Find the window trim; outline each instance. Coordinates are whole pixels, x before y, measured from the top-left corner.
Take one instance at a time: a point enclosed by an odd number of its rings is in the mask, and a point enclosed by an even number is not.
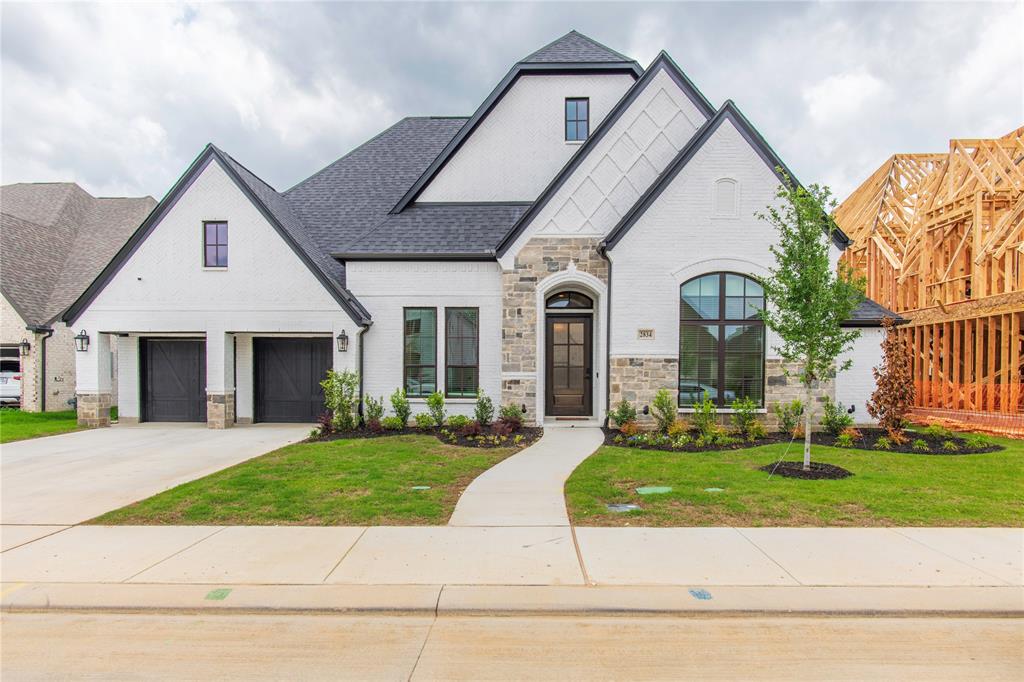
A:
[[[403,363],[402,382],[402,387],[408,398],[425,398],[432,394],[426,393],[409,394],[407,384],[407,370],[410,366],[419,368],[432,366],[435,371],[435,392],[438,388],[437,365],[437,341],[438,321],[437,310],[439,309],[435,306],[403,306],[402,341],[402,359]],[[410,365],[407,363],[405,343],[406,341],[406,313],[411,310],[434,310],[434,344],[433,365],[424,364]]]
[[[746,273],[731,271],[713,271],[693,276],[678,284],[679,311],[677,315],[678,325],[708,326],[713,324],[719,328],[717,355],[717,381],[719,394],[714,401],[719,411],[730,407],[725,401],[725,373],[726,369],[725,334],[724,328],[728,326],[746,325],[757,326],[762,329],[761,358],[761,399],[758,408],[763,411],[767,404],[765,392],[766,384],[766,359],[767,331],[764,322],[760,317],[739,319],[726,318],[726,275],[735,275],[756,282],[756,278]],[[691,282],[712,275],[717,275],[719,279],[718,301],[719,317],[713,320],[682,320],[682,287]],[[677,333],[677,355],[678,361],[676,389],[677,395],[676,405],[678,410],[693,410],[693,405],[683,406],[680,401],[679,386],[682,379],[682,367],[681,328]]]
[[[563,105],[563,124],[562,124],[564,140],[567,143],[577,144],[585,142],[589,138],[591,133],[590,112],[590,97],[565,97]],[[570,101],[575,102],[586,102],[587,106],[587,114],[585,119],[575,118],[570,120],[574,123],[585,122],[587,129],[587,135],[583,138],[569,139],[567,132],[567,125],[570,121],[568,114],[567,106]]]
[[[480,387],[480,308],[472,306],[453,306],[451,307],[445,307],[445,340],[444,347],[445,361],[444,366],[445,370],[444,377],[444,394],[446,399],[470,399],[470,396],[462,395],[451,395],[449,390],[448,373],[449,368],[453,367],[458,368],[476,368],[476,391],[473,398],[479,395]],[[476,363],[473,365],[450,365],[448,352],[449,348],[448,319],[448,315],[449,311],[458,311],[460,310],[472,310],[476,312]]]
[[[206,248],[211,245],[207,243],[207,226],[214,224],[218,225],[223,224],[227,231],[229,224],[229,220],[206,220],[202,221],[202,261],[204,269],[217,270],[223,270],[227,268],[228,264],[223,265],[209,264],[207,258]],[[226,257],[230,257],[229,244],[230,238],[228,234],[227,240],[223,245],[216,243],[212,245],[216,248],[223,246],[226,252]]]

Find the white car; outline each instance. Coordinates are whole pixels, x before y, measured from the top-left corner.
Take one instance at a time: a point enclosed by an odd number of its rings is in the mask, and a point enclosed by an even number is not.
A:
[[[0,405],[9,406],[20,405],[21,399],[21,383],[22,375],[20,365],[19,349],[15,347],[0,348]]]

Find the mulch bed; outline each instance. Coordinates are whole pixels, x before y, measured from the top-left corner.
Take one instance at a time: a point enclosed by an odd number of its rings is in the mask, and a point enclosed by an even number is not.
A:
[[[414,427],[409,427],[399,430],[393,430],[375,431],[362,427],[352,431],[336,432],[322,438],[314,437],[307,438],[307,442],[324,442],[347,439],[368,439],[404,435],[433,435],[441,442],[445,444],[484,449],[506,447],[524,448],[536,442],[543,434],[543,428],[524,426],[499,443],[487,438],[479,440],[475,437],[464,436],[454,432],[455,440],[453,441],[443,433],[441,429],[422,430]],[[484,436],[493,435],[490,428],[484,430]],[[522,440],[518,443],[514,443],[516,435],[522,435]]]
[[[729,444],[700,447],[691,442],[682,448],[675,448],[669,444],[661,445],[616,443],[615,438],[622,434],[617,430],[603,427],[604,439],[604,444],[617,447],[625,447],[633,449],[652,450],[674,452],[694,452],[692,453],[742,449],[772,444],[789,440],[781,434],[770,434],[764,438],[751,441],[742,440],[738,442]]]
[[[802,461],[782,461],[761,467],[759,469],[774,475],[790,478],[813,480],[836,480],[851,477],[853,473],[840,467],[825,463],[811,462],[809,470],[804,470]]]

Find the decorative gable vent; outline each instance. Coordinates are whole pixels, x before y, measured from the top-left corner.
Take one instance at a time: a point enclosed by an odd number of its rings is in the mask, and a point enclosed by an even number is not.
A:
[[[714,185],[714,215],[717,217],[735,217],[738,212],[738,196],[739,190],[738,183],[735,179],[729,178],[719,178]]]

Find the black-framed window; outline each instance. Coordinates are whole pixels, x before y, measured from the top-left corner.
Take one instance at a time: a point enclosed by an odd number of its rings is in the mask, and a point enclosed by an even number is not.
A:
[[[479,381],[479,308],[445,308],[446,330],[445,338],[446,356],[445,395],[451,398],[473,398],[477,396]]]
[[[549,297],[546,302],[546,307],[553,309],[593,309],[593,302],[591,298],[583,294],[575,292],[560,292]]]
[[[721,272],[704,275],[690,280],[680,286],[679,387],[678,404],[682,407],[691,407],[707,395],[720,407],[727,407],[735,400],[748,397],[763,407],[764,401],[765,327],[758,314],[765,304],[763,289],[757,281],[741,274]]]
[[[209,221],[203,223],[204,235],[204,267],[228,267],[228,222],[217,222]]]
[[[437,319],[437,308],[404,308],[404,348],[403,353],[404,385],[407,396],[414,397],[425,397],[437,391],[436,351]]]
[[[565,141],[585,141],[589,134],[589,98],[566,98],[565,103]]]

